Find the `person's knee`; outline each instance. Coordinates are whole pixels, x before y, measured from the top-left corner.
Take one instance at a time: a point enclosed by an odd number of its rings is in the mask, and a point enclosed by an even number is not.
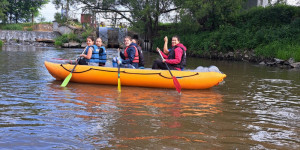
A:
[[[158,69],[158,66],[156,62],[154,61],[152,65],[152,69]]]

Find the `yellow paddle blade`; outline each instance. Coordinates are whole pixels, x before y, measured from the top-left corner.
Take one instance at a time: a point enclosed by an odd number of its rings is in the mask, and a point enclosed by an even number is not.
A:
[[[118,80],[118,91],[121,92],[121,82],[119,77]]]
[[[72,76],[72,73],[70,73],[65,79],[61,85],[61,87],[66,87],[66,86],[70,80]]]

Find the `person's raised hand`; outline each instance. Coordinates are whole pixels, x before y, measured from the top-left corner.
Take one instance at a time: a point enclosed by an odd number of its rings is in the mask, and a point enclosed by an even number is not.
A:
[[[162,51],[157,47],[156,51],[157,49],[157,53],[158,52]]]

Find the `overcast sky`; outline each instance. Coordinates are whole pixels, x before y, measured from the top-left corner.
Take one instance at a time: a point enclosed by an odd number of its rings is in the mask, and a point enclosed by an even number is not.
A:
[[[45,18],[47,22],[51,22],[54,21],[54,15],[56,12],[60,12],[60,10],[56,10],[54,4],[53,6],[52,2],[50,2],[47,4],[41,9],[40,14]]]
[[[54,3],[53,5],[51,0],[48,4],[44,5],[40,11],[40,14],[43,15],[41,16],[45,18],[47,22],[51,22],[54,21],[54,16],[56,12],[61,13],[61,8],[57,9],[55,8]],[[74,17],[78,19],[80,19],[81,9],[77,10],[72,10],[72,7],[71,9],[72,13],[70,14],[75,14],[75,16]]]

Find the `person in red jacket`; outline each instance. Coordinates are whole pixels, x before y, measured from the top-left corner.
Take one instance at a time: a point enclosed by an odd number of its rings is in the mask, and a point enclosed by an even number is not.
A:
[[[181,43],[180,42],[180,38],[177,36],[173,36],[172,39],[172,47],[166,56],[165,52],[164,54],[158,47],[157,50],[160,54],[161,53],[164,59],[163,60],[159,59],[155,60],[152,66],[152,69],[158,69],[167,70],[166,63],[167,64],[171,70],[182,70],[186,64],[186,47]],[[166,64],[164,64],[165,62]]]
[[[137,49],[137,45],[130,40],[132,40],[130,36],[126,36],[124,39],[124,43],[126,47],[124,51],[124,52],[119,51],[119,49],[118,48],[118,53],[119,53],[121,58],[120,61],[121,64],[120,65],[121,68],[139,68],[139,54]],[[117,58],[115,57],[112,62],[114,67],[117,67]]]

